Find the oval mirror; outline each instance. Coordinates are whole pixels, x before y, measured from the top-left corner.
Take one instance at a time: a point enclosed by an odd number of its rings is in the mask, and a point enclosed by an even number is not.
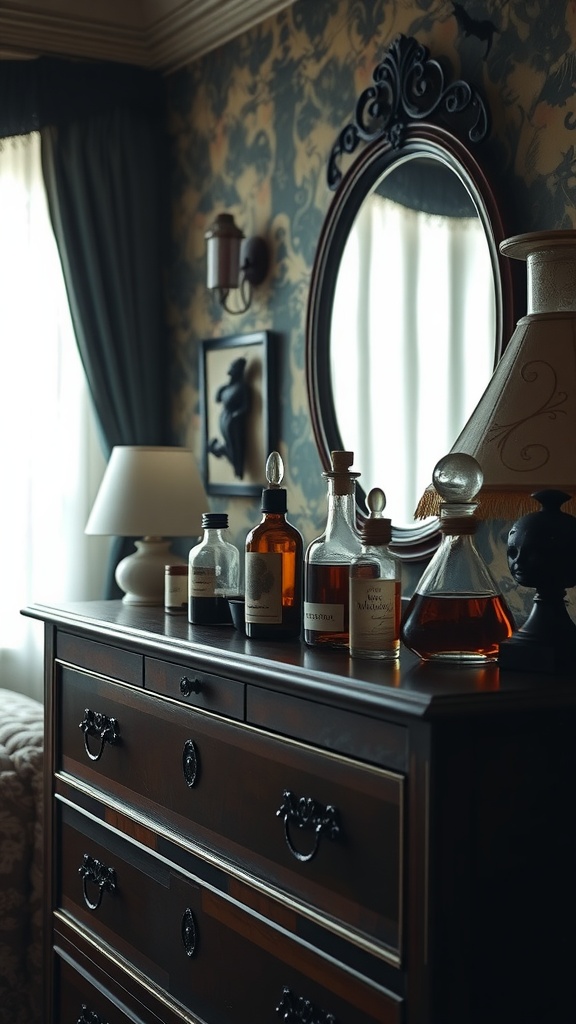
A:
[[[393,522],[393,550],[406,560],[427,557],[439,543],[437,519],[414,522],[414,510],[439,458],[448,452],[480,397],[515,323],[510,262],[501,259],[497,245],[505,235],[495,196],[472,150],[487,135],[487,116],[481,100],[464,81],[447,84],[444,70],[417,41],[400,35],[374,73],[374,85],[359,98],[356,123],[346,126],[332,150],[327,179],[336,192],[320,237],[313,270],[308,307],[306,347],[307,382],[314,433],[324,467],[330,468],[330,452],[341,447],[355,452],[355,465],[360,472],[359,505],[364,512],[364,495],[372,486],[382,486],[388,496],[387,511]],[[362,140],[368,143],[344,175],[339,169],[344,153],[352,152]],[[468,119],[463,139],[460,126]]]

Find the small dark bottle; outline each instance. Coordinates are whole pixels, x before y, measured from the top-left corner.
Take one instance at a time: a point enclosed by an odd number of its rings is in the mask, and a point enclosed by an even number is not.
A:
[[[255,639],[285,639],[299,636],[301,631],[303,551],[302,535],[286,519],[287,504],[285,488],[279,487],[285,473],[281,456],[273,451],[266,462],[266,475],[269,486],[262,491],[262,521],[247,535],[245,550],[245,573],[246,583],[245,606],[245,629],[247,637]]]
[[[228,527],[228,515],[224,513],[203,513],[202,518],[203,536],[199,544],[192,548],[189,555],[188,585],[189,599],[188,620],[194,624],[231,624],[231,617],[228,602],[228,597],[238,592],[240,555],[237,547],[225,539],[224,533]]]

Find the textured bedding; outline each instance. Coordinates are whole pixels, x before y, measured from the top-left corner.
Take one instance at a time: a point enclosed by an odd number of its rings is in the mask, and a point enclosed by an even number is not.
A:
[[[8,690],[0,689],[0,1024],[41,1024],[42,955],[41,950],[42,926],[42,826],[43,706],[36,701]]]

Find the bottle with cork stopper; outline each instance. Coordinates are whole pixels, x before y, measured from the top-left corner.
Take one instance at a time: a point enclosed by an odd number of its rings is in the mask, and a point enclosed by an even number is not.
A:
[[[388,546],[391,539],[391,520],[383,516],[387,500],[381,488],[372,488],[365,501],[370,512],[360,531],[362,546],[360,554],[353,559],[350,566],[350,636],[349,649],[352,657],[392,661],[398,660],[400,647],[401,593],[401,568],[399,560],[391,553]]]
[[[304,593],[304,641],[311,646],[323,646],[348,649],[349,643],[349,570],[352,559],[360,553],[361,543],[356,527],[356,480],[359,474],[351,470],[354,459],[353,452],[336,450],[331,453],[332,470],[323,474],[328,483],[327,518],[325,532],[308,546],[305,558]]]

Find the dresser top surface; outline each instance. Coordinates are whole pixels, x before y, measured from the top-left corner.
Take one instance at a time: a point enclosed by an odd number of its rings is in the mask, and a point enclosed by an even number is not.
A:
[[[144,655],[184,662],[192,659],[199,668],[246,682],[375,714],[408,713],[417,717],[429,717],[550,707],[570,707],[576,703],[576,682],[573,676],[504,671],[494,664],[483,667],[464,667],[425,663],[403,648],[397,665],[350,658],[346,651],[311,648],[298,639],[286,641],[264,641],[245,638],[230,626],[198,626],[190,624],[185,616],[168,616],[162,608],[134,607],[119,601],[92,601],[51,605],[36,603],[23,610],[23,614],[88,638],[139,651]]]

